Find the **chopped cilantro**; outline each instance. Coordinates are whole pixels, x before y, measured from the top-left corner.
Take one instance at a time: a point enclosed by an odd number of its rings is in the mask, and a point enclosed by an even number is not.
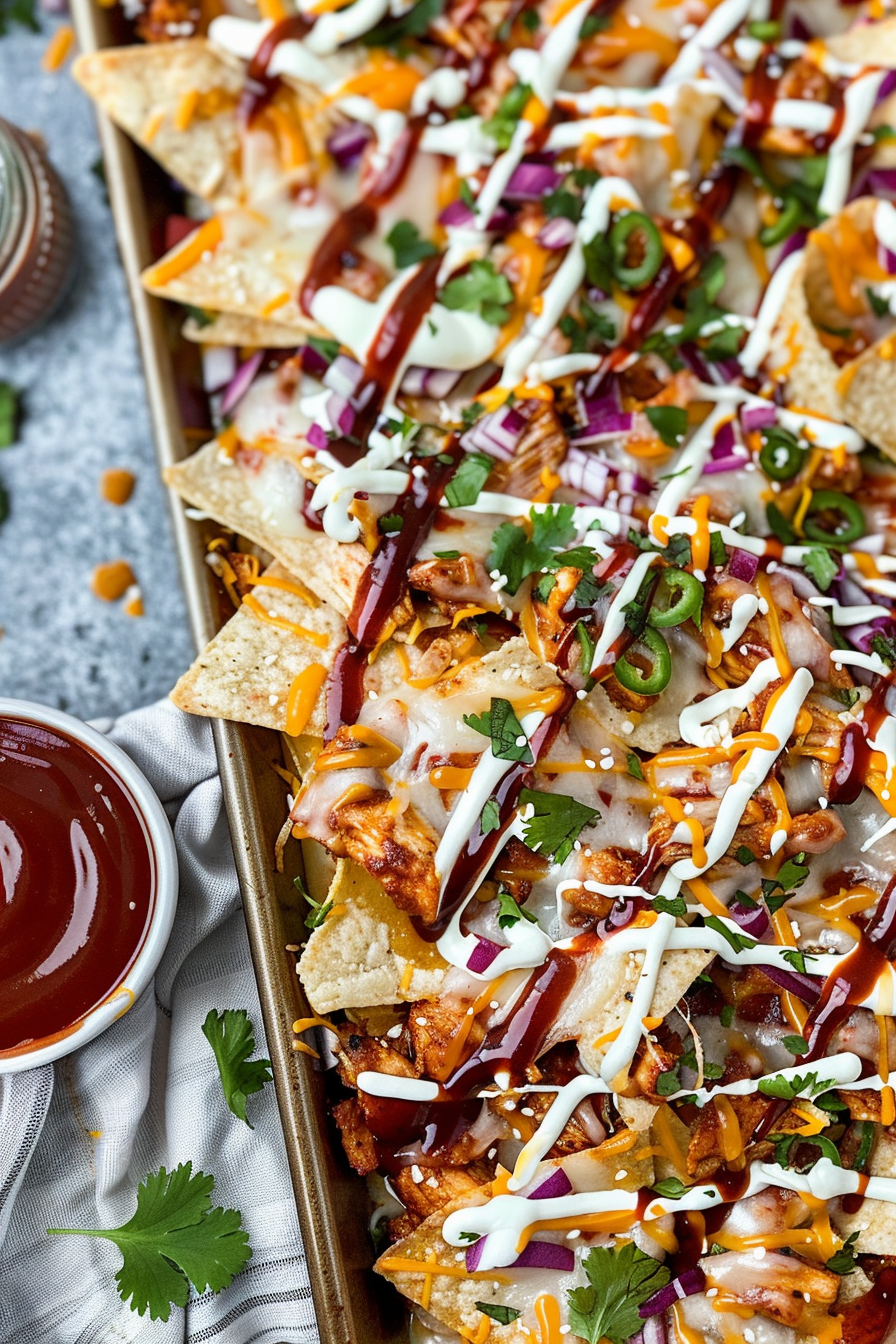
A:
[[[385,241],[392,251],[397,269],[404,269],[438,253],[438,248],[427,239],[421,237],[419,230],[415,224],[408,220],[398,220],[387,234]]]
[[[494,459],[484,453],[474,451],[466,453],[445,489],[445,497],[450,507],[465,507],[475,503],[486,481],[494,468]]]
[[[812,955],[798,950],[789,950],[782,953],[782,958],[796,971],[801,974],[807,974],[807,958],[812,961]]]
[[[642,781],[644,780],[642,765],[641,761],[636,752],[632,751],[627,753],[627,772],[633,777]]]
[[[889,317],[891,314],[889,299],[883,296],[877,295],[870,286],[866,286],[865,292],[868,303],[874,315],[880,318],[885,317]]]
[[[712,915],[708,915],[703,918],[705,926],[719,933],[731,947],[734,952],[739,952],[756,946],[756,939],[740,933],[724,922],[719,917]]]
[[[740,845],[735,853],[735,857],[742,866],[747,866],[752,863],[756,862],[756,856],[746,845]]]
[[[460,558],[460,551],[456,550],[446,550],[446,551],[433,552],[435,558],[451,560]]]
[[[841,563],[839,558],[835,558],[829,550],[819,545],[810,547],[803,560],[803,569],[822,592],[827,592],[839,572]]]
[[[870,642],[871,651],[875,653],[887,664],[891,667],[896,666],[896,640],[892,637],[877,632],[872,638]]]
[[[774,878],[761,879],[762,892],[769,913],[775,913],[795,891],[803,885],[809,874],[809,869],[805,862],[806,856],[805,852],[801,852],[795,856],[787,860]]]
[[[492,536],[492,549],[486,560],[486,568],[490,572],[496,569],[508,579],[504,590],[511,595],[515,593],[526,576],[547,567],[554,557],[554,551],[569,543],[575,534],[572,505],[563,504],[558,506],[550,505],[541,512],[530,510],[531,538],[523,526],[509,521],[502,524]]]
[[[480,825],[481,833],[485,835],[496,829],[500,826],[500,817],[499,806],[497,802],[493,797],[486,801],[482,811]]]
[[[215,320],[215,316],[203,308],[185,303],[184,308],[187,315],[199,328],[204,328],[212,324]]]
[[[444,7],[444,0],[420,0],[398,18],[390,17],[367,32],[361,39],[365,46],[397,47],[409,39],[422,37],[426,34],[429,24],[440,15]]]
[[[584,828],[600,818],[600,812],[569,796],[524,788],[520,792],[520,805],[531,805],[535,813],[523,823],[523,840],[529,848],[551,858],[558,864],[562,864],[570,854],[579,835]]]
[[[596,645],[587,628],[580,620],[575,627],[575,634],[581,648],[581,669],[585,676],[590,678],[591,667],[593,662]]]
[[[652,907],[658,913],[666,913],[678,917],[684,917],[688,911],[684,897],[679,894],[672,898],[668,898],[659,894],[652,898]]]
[[[789,1035],[782,1038],[782,1043],[790,1052],[796,1056],[800,1056],[806,1054],[810,1048],[804,1037],[800,1035]]]
[[[526,8],[520,15],[520,23],[527,31],[532,32],[537,31],[540,25],[540,19],[537,10]]]
[[[500,928],[509,928],[518,923],[521,917],[532,923],[537,923],[535,916],[518,904],[509,891],[502,887],[498,891],[499,912],[497,921]]]
[[[475,212],[476,206],[476,201],[469,183],[466,179],[461,179],[458,190],[461,201],[469,210]]]
[[[327,338],[321,338],[314,336],[307,336],[306,343],[322,357],[328,364],[333,362],[339,354],[340,348],[339,342],[333,339]]]
[[[20,392],[8,381],[0,381],[0,449],[4,449],[13,445],[17,440],[21,406]]]
[[[492,752],[495,758],[530,764],[534,759],[523,729],[509,701],[502,698],[492,698],[490,709],[479,715],[463,715],[463,721],[475,731],[490,738]]]
[[[442,305],[451,310],[461,310],[476,313],[489,323],[498,327],[508,320],[508,306],[513,300],[513,290],[506,276],[497,272],[491,260],[474,260],[466,273],[449,280],[439,296]]]
[[[484,412],[485,409],[481,402],[475,401],[462,408],[461,417],[461,422],[464,428],[469,428],[479,419]]]
[[[855,1244],[858,1240],[859,1232],[855,1230],[847,1239],[836,1253],[826,1261],[826,1268],[839,1275],[843,1276],[853,1273],[857,1266],[857,1253]]]
[[[663,1072],[658,1075],[655,1086],[656,1094],[660,1096],[669,1096],[673,1095],[680,1089],[679,1072],[679,1066],[676,1064],[674,1068]]]
[[[719,1016],[720,1024],[726,1029],[731,1027],[735,1014],[735,1007],[731,1004],[725,1004],[721,1010]]]
[[[380,532],[389,535],[393,535],[401,531],[403,524],[403,519],[401,515],[397,513],[389,513],[381,516],[378,521],[378,525]]]
[[[757,1087],[760,1092],[783,1100],[792,1101],[801,1094],[806,1093],[811,1097],[818,1093],[826,1091],[833,1085],[830,1079],[819,1083],[817,1073],[813,1071],[804,1075],[795,1074],[788,1078],[780,1074],[758,1079]]]
[[[797,540],[796,534],[790,523],[775,503],[770,501],[766,505],[766,517],[769,528],[772,534],[785,545],[793,545]]]
[[[497,145],[499,149],[503,151],[509,148],[519,120],[532,94],[531,88],[528,84],[518,83],[506,92],[502,97],[494,115],[482,124],[482,129]]]
[[[653,1193],[661,1197],[675,1200],[679,1199],[688,1191],[689,1187],[682,1182],[678,1177],[670,1177],[656,1183],[652,1188]]]
[[[588,1280],[588,1286],[567,1289],[569,1323],[573,1334],[590,1344],[605,1340],[613,1344],[623,1344],[641,1330],[643,1323],[637,1310],[657,1291],[670,1281],[669,1268],[643,1252],[632,1241],[611,1247],[593,1247],[581,1263]]]
[[[474,1304],[481,1313],[500,1324],[505,1325],[513,1322],[522,1314],[520,1310],[501,1304],[478,1301]]]
[[[611,18],[608,14],[589,14],[585,19],[580,30],[580,40],[584,41],[600,32],[604,31],[610,26]]]
[[[333,901],[329,900],[322,902],[315,901],[308,892],[301,877],[294,878],[294,885],[302,897],[311,908],[304,922],[306,928],[313,930],[319,928],[333,907]]]

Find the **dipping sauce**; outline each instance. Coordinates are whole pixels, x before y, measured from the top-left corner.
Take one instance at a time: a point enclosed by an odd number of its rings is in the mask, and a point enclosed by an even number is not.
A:
[[[155,900],[155,862],[147,828],[128,790],[108,766],[84,744],[31,720],[0,718],[0,1055],[67,1033],[122,984],[146,937]]]

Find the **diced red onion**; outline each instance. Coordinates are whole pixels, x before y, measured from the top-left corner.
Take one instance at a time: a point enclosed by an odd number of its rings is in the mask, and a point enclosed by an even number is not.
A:
[[[891,95],[896,89],[896,70],[890,70],[887,71],[879,87],[876,98],[876,105],[878,105]]]
[[[571,444],[565,459],[558,468],[558,473],[564,485],[586,496],[596,504],[600,504],[605,500],[610,478],[610,470],[609,465],[593,454]]]
[[[170,214],[164,220],[164,247],[166,252],[179,245],[199,227],[199,221],[177,214]]]
[[[571,1181],[562,1168],[557,1167],[538,1187],[527,1196],[528,1199],[535,1199],[558,1198],[568,1195],[573,1189]]]
[[[705,465],[702,474],[711,475],[729,471],[741,469],[747,459],[748,455],[744,450],[733,452],[724,457],[709,460]]]
[[[341,352],[330,365],[323,377],[323,384],[332,391],[346,398],[351,397],[357,392],[363,377],[363,370],[360,364]]]
[[[504,407],[497,411],[480,417],[461,439],[461,446],[467,451],[480,451],[504,461],[511,461],[526,427],[526,420],[517,407]]]
[[[221,415],[229,415],[237,405],[248,390],[260,367],[264,356],[264,351],[258,350],[239,367],[224,393],[221,402]]]
[[[814,1003],[818,998],[823,982],[822,977],[804,975],[795,971],[785,970],[776,966],[763,964],[762,969],[764,975],[780,987],[793,994],[805,1002]]]
[[[668,1344],[668,1334],[666,1328],[665,1319],[662,1314],[646,1319],[640,1333],[640,1344]]]
[[[754,582],[758,569],[758,557],[747,551],[737,548],[732,552],[729,562],[729,572],[733,578],[749,583]]]
[[[896,195],[896,168],[874,168],[867,174],[867,186],[870,194],[891,196]]]
[[[313,377],[323,378],[329,366],[327,361],[321,353],[311,345],[306,345],[301,348],[301,362],[304,370]]]
[[[356,415],[355,411],[350,404],[347,397],[338,393],[333,393],[329,398],[326,404],[327,414],[334,429],[343,435],[349,435],[354,427]]]
[[[401,389],[406,395],[417,396],[426,395],[438,400],[448,396],[457,384],[462,375],[459,371],[439,369],[430,369],[419,366],[412,366],[407,369],[402,382]]]
[[[803,249],[807,240],[808,234],[805,229],[800,229],[796,231],[785,241],[779,254],[776,268],[790,255]]]
[[[617,477],[617,488],[622,493],[631,493],[649,495],[653,488],[652,483],[638,473],[630,470],[620,470]]]
[[[466,1248],[465,1257],[465,1266],[468,1273],[476,1272],[482,1257],[487,1238],[484,1236],[477,1241]]]
[[[549,220],[541,229],[537,236],[537,241],[540,245],[548,250],[557,250],[568,246],[576,236],[576,224],[571,220],[564,217],[558,217]]]
[[[729,907],[729,914],[734,922],[748,935],[758,939],[762,937],[769,927],[769,917],[763,906],[757,905],[755,909],[749,909],[734,901]]]
[[[742,94],[744,82],[742,73],[725,57],[717,50],[711,48],[702,52],[702,63],[705,71],[708,76],[715,79],[736,94]]]
[[[306,432],[305,436],[310,446],[317,450],[326,449],[329,441],[326,433],[320,425],[316,424],[312,424]]]
[[[710,455],[713,460],[725,458],[731,455],[736,443],[732,420],[727,420],[720,426],[715,435]]]
[[[557,188],[563,176],[548,164],[525,162],[519,164],[512,174],[502,196],[507,200],[520,202],[535,201]]]
[[[503,949],[500,945],[480,935],[476,935],[478,941],[476,947],[470,956],[467,963],[467,969],[476,974],[484,973]]]
[[[790,15],[788,29],[788,37],[792,40],[807,42],[811,41],[814,35],[811,30],[800,16],[796,15]]]
[[[744,432],[748,433],[757,431],[770,426],[775,423],[777,414],[774,405],[759,405],[757,406],[747,406],[742,410],[740,418]]]
[[[454,226],[465,226],[472,223],[474,216],[469,207],[461,200],[457,199],[443,209],[438,218],[441,224],[449,227]]]
[[[677,1301],[703,1291],[706,1284],[706,1276],[702,1269],[696,1267],[684,1271],[679,1277],[670,1281],[647,1299],[639,1309],[639,1316],[644,1320],[667,1310]]]
[[[571,1247],[559,1243],[530,1241],[510,1267],[515,1268],[547,1269],[570,1273],[575,1267],[575,1255]]]
[[[870,622],[850,627],[843,632],[854,646],[863,652],[871,653],[871,641],[877,635],[882,633],[892,636],[896,630],[893,619],[889,617],[877,617]]]
[[[896,274],[896,255],[878,242],[877,251],[877,258],[879,263],[889,276]]]
[[[327,138],[326,145],[328,151],[340,169],[345,169],[357,162],[373,135],[371,128],[359,122],[350,122],[336,128]]]

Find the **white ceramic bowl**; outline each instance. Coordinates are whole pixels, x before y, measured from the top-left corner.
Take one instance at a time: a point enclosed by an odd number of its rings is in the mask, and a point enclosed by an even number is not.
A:
[[[66,713],[30,702],[0,697],[0,718],[25,720],[45,726],[87,746],[113,773],[129,795],[144,825],[153,868],[153,906],[148,929],[141,947],[125,978],[106,1000],[93,1009],[67,1034],[42,1043],[39,1039],[26,1049],[0,1058],[0,1074],[22,1071],[65,1056],[92,1040],[128,1010],[150,983],[169,939],[176,909],[178,886],[177,856],[171,828],[161,803],[144,775],[126,753],[93,728]]]

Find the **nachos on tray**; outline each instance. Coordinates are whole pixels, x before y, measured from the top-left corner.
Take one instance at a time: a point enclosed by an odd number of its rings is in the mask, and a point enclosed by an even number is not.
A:
[[[334,1113],[350,1163],[370,1181],[380,1272],[413,1303],[419,1340],[795,1344],[879,1344],[891,1336],[896,1278],[896,479],[896,24],[885,0],[843,6],[824,0],[321,1],[295,13],[274,0],[213,17],[187,0],[145,0],[136,29],[148,43],[81,57],[76,75],[99,104],[185,186],[193,225],[143,277],[149,291],[189,306],[184,334],[201,344],[218,434],[168,477],[186,501],[225,529],[208,555],[237,610],[173,693],[183,708],[279,729],[294,787],[283,835],[302,841],[312,930],[297,967],[316,1018],[299,1024],[339,1074]]]

